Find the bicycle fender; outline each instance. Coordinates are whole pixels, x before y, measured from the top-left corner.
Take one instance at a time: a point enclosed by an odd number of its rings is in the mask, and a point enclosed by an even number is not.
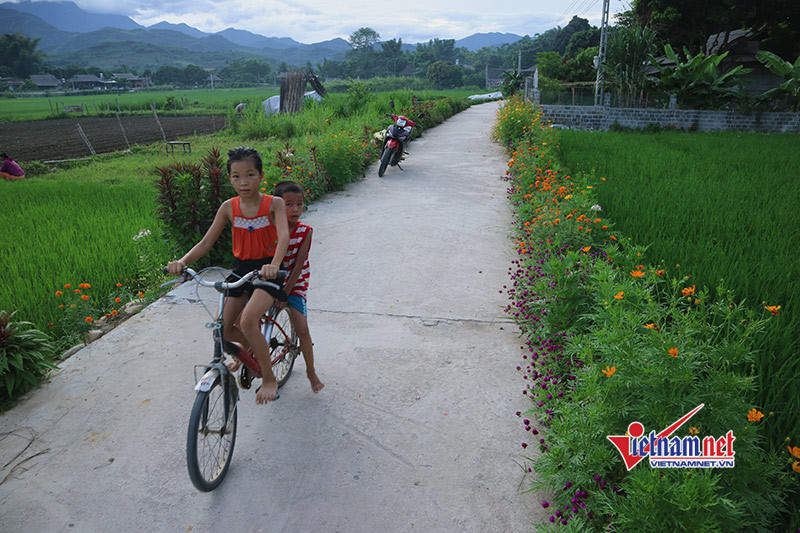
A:
[[[206,392],[210,390],[211,386],[216,380],[220,375],[219,369],[215,368],[211,368],[201,378],[196,385],[194,389],[197,391]]]

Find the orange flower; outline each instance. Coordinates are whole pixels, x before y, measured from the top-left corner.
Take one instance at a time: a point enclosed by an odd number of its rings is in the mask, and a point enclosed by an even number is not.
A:
[[[64,306],[64,304],[62,304],[57,307],[59,308],[63,308]]]
[[[642,271],[638,270],[635,270],[630,272],[630,274],[634,277],[639,278],[644,276],[646,274]]]
[[[794,457],[798,459],[800,459],[800,447],[794,446],[796,447],[791,447],[787,446],[787,448],[790,454]]]
[[[781,306],[765,306],[765,309],[769,311],[773,316],[779,316],[780,312]]]
[[[116,296],[115,301],[116,303],[120,303],[121,302],[121,298],[117,297]]]
[[[84,294],[84,295],[81,296],[81,299],[84,300],[84,301],[89,299],[89,296]]]
[[[79,289],[74,289],[74,291],[76,294],[80,294],[81,292],[81,290]]]
[[[56,291],[55,295],[58,297],[62,296],[63,292],[59,290],[57,291]]]
[[[654,323],[649,323],[644,325],[645,329],[657,329],[656,324]]]
[[[764,416],[764,414],[756,409],[755,408],[751,408],[748,412],[748,421],[760,421]]]
[[[118,311],[116,310],[112,310],[111,315],[116,316],[118,315]]]
[[[116,282],[116,286],[118,287],[121,287],[122,285],[122,284],[118,282],[117,284]]]
[[[66,284],[65,283],[64,288],[68,289],[72,287],[71,286],[70,284]]]
[[[678,352],[677,348],[672,348],[670,349],[669,350],[669,354],[673,356],[673,357],[677,357],[678,353]]]
[[[694,295],[695,293],[695,287],[693,284],[693,286],[682,289],[682,294],[683,296],[687,296]]]
[[[618,239],[613,235],[608,236],[611,237],[609,238],[616,241]]]
[[[89,317],[86,317],[85,321],[88,323],[92,323],[93,322],[93,318],[91,316],[87,316]]]
[[[800,461],[794,461],[792,465],[792,468],[795,472],[800,473]]]
[[[614,296],[615,299],[620,300],[624,298],[624,291],[620,291],[617,295]]]
[[[606,369],[602,369],[601,372],[603,373],[609,378],[614,374],[616,370],[616,366],[610,366],[612,367],[607,366]]]
[[[591,246],[587,246],[581,249],[583,250],[581,251],[585,252],[589,252],[591,250]]]
[[[656,270],[656,275],[660,277],[665,275],[665,270],[661,269],[662,270]]]
[[[140,291],[138,294],[139,298],[143,298],[144,295],[143,292]]]

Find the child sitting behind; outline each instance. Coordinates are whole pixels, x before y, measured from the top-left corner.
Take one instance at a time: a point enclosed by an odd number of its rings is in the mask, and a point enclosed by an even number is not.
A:
[[[314,364],[313,345],[308,325],[307,316],[306,293],[308,289],[310,273],[308,258],[312,237],[312,227],[298,222],[304,207],[304,199],[303,190],[296,182],[284,181],[277,184],[274,189],[273,196],[282,198],[285,204],[290,238],[287,253],[282,264],[282,268],[290,272],[285,284],[284,290],[288,296],[288,302],[291,318],[300,342],[300,346],[306,366],[307,376],[311,384],[312,392],[317,393],[325,386],[316,374]],[[285,305],[281,302],[277,305]]]
[[[259,191],[263,177],[263,164],[260,156],[254,148],[240,147],[229,151],[227,165],[229,178],[238,196],[225,201],[219,208],[211,225],[202,239],[178,261],[169,262],[167,269],[170,274],[179,275],[186,266],[207,254],[230,221],[231,225],[234,258],[233,273],[226,281],[235,281],[253,270],[259,270],[263,279],[275,278],[287,251],[289,236],[284,199],[263,194]],[[278,387],[269,358],[269,347],[260,330],[260,320],[280,293],[270,294],[264,289],[246,285],[229,291],[223,314],[224,325],[223,339],[251,348],[262,372],[262,384],[256,393],[256,404],[264,404],[275,399]]]

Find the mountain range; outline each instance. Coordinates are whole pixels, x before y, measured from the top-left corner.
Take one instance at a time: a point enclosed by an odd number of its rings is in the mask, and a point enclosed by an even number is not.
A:
[[[88,13],[72,2],[35,2],[26,0],[16,3],[0,3],[0,34],[19,32],[27,37],[40,39],[37,47],[47,54],[49,62],[56,65],[76,64],[80,66],[94,66],[106,69],[118,67],[124,64],[138,69],[157,68],[162,65],[184,66],[190,63],[221,67],[226,61],[242,57],[257,57],[275,64],[282,62],[292,64],[321,63],[324,59],[342,61],[351,46],[346,40],[339,38],[312,44],[302,44],[288,37],[268,37],[232,27],[216,33],[207,33],[187,25],[162,22],[146,27],[123,15]],[[475,50],[488,46],[498,46],[520,40],[520,36],[508,33],[478,33],[456,41],[455,46]],[[404,43],[403,50],[413,50],[417,45]]]

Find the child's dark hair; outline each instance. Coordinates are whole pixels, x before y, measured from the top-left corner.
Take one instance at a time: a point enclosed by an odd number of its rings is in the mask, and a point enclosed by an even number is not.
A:
[[[249,158],[253,161],[255,167],[260,174],[263,170],[263,165],[261,157],[257,150],[249,147],[241,146],[229,150],[228,152],[227,169],[229,174],[232,163],[245,160]]]
[[[298,193],[302,195],[304,192],[301,186],[297,182],[291,181],[283,181],[276,184],[273,191],[273,196],[283,197],[284,193]]]

